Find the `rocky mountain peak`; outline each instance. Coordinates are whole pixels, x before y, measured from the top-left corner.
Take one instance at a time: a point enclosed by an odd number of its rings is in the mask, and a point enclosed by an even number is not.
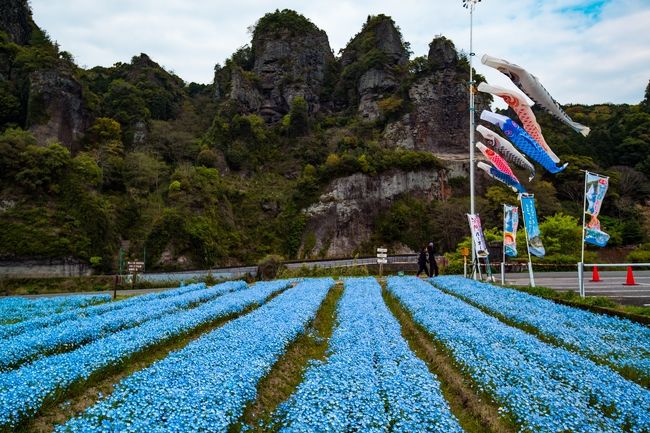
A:
[[[252,45],[253,67],[249,74],[242,74],[242,70],[233,71],[231,98],[240,101],[249,112],[258,112],[268,122],[276,122],[289,112],[293,98],[301,97],[306,100],[310,114],[317,112],[321,109],[319,98],[327,65],[333,58],[327,35],[305,17],[293,11],[287,9],[267,14],[256,23],[253,34]]]
[[[433,70],[444,69],[452,67],[455,67],[458,62],[458,55],[454,43],[450,40],[443,36],[436,36],[429,45],[428,60]]]
[[[0,3],[0,31],[6,33],[11,41],[22,46],[28,44],[31,36],[33,22],[30,8],[26,0],[3,0]]]
[[[468,83],[469,77],[468,64],[460,61],[453,42],[444,37],[436,37],[430,44],[427,67],[408,89],[408,96],[413,108],[399,120],[388,124],[384,132],[384,145],[401,147],[415,150],[432,152],[443,159],[454,160],[467,154],[467,142],[469,138],[466,114],[469,106]],[[477,113],[489,107],[490,99],[484,94],[478,94],[475,99]]]
[[[390,96],[399,88],[400,75],[400,68],[407,64],[409,56],[407,44],[403,42],[401,33],[391,18],[384,15],[369,16],[361,31],[346,45],[341,55],[342,75],[339,85],[339,92],[351,98],[348,102],[358,102],[358,112],[364,119],[372,121],[378,119],[381,115],[378,105],[378,101]]]

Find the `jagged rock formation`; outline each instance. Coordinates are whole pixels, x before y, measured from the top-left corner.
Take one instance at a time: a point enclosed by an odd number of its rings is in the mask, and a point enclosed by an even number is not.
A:
[[[362,118],[371,121],[376,120],[382,116],[378,106],[378,101],[393,94],[399,87],[400,80],[404,67],[408,61],[408,53],[399,31],[396,27],[392,19],[383,15],[369,17],[361,32],[354,37],[342,52],[341,63],[343,69],[341,81],[338,85],[343,88],[352,102],[358,102],[358,112]]]
[[[311,114],[318,112],[321,108],[319,97],[328,63],[334,59],[326,33],[319,29],[305,18],[291,11],[276,11],[276,14],[268,14],[257,22],[252,42],[253,66],[251,71],[244,71],[235,66],[232,72],[231,92],[230,97],[244,106],[247,111],[259,113],[267,122],[276,122],[289,112],[292,100],[299,96],[305,99]],[[285,23],[280,20],[288,17],[292,20]]]
[[[443,200],[449,198],[450,190],[447,180],[447,170],[422,170],[412,172],[392,171],[376,176],[356,174],[332,181],[320,197],[318,202],[305,210],[305,214],[309,219],[305,232],[306,236],[315,236],[316,242],[312,250],[301,252],[308,255],[322,255],[328,257],[339,257],[348,255],[369,239],[371,235],[375,218],[384,210],[390,207],[391,203],[403,194],[407,194],[426,200]]]
[[[3,0],[0,4],[0,30],[8,35],[10,41],[20,45],[26,45],[29,41],[31,36],[33,23],[30,10],[27,2],[20,0]]]
[[[468,71],[462,69],[453,43],[444,37],[438,37],[431,42],[428,58],[429,70],[426,74],[415,81],[408,91],[409,96],[413,109],[399,120],[388,125],[385,130],[383,141],[385,145],[432,152],[443,158],[455,154],[467,155],[468,151],[468,127],[469,119]],[[479,93],[475,98],[477,114],[489,107],[489,100]]]

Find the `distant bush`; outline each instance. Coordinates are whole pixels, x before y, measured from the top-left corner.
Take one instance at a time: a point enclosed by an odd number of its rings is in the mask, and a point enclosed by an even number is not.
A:
[[[283,267],[283,257],[276,255],[268,255],[258,262],[258,266],[257,279],[264,280],[271,280],[276,278],[281,271]]]
[[[249,29],[252,31],[254,39],[263,34],[276,34],[282,31],[287,31],[293,36],[314,32],[320,30],[311,21],[302,15],[290,9],[284,9],[281,11],[277,9],[272,13],[268,13],[258,20],[256,24]]]

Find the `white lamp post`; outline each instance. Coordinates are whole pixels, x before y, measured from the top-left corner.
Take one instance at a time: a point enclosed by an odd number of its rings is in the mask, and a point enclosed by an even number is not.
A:
[[[473,77],[472,60],[474,55],[473,48],[473,14],[476,4],[482,0],[463,0],[463,7],[467,8],[470,12],[470,41],[469,64],[469,130],[470,178],[470,213],[475,215],[475,169],[474,165],[475,119],[475,106],[474,97],[475,89]],[[472,262],[477,259],[474,243],[472,241]],[[476,272],[473,272],[474,278],[476,278]]]

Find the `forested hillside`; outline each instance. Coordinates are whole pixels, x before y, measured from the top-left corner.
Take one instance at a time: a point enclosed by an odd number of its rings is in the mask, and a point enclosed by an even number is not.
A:
[[[348,255],[371,252],[379,242],[398,252],[416,248],[431,237],[445,250],[452,251],[468,231],[464,215],[467,210],[467,61],[447,38],[436,37],[427,56],[414,57],[393,20],[385,15],[371,16],[340,53],[332,53],[326,34],[301,14],[287,10],[265,14],[253,27],[251,42],[216,67],[213,84],[187,83],[142,53],[127,63],[84,69],[74,63],[74,54],[63,50],[34,23],[26,0],[9,0],[0,7],[0,251],[2,259],[73,257],[92,263],[99,271],[115,270],[119,248],[138,258],[146,247],[148,269],[179,269],[252,263],[272,253],[290,258]],[[593,132],[585,138],[536,110],[547,141],[570,166],[563,174],[536,179],[529,188],[537,194],[540,219],[562,213],[577,219],[582,205],[582,168],[613,176],[601,220],[613,247],[640,244],[646,240],[645,203],[650,191],[650,85],[637,105],[565,106],[572,119],[590,126]],[[500,225],[500,203],[514,200],[512,192],[481,178],[478,205],[486,227]],[[492,100],[477,94],[478,110],[488,107]],[[558,224],[569,224],[567,217],[558,216]]]

